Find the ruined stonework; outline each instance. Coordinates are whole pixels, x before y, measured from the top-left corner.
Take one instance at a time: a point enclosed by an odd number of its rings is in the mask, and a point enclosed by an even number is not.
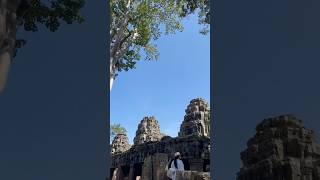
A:
[[[166,173],[165,168],[169,160],[169,158],[167,154],[163,153],[156,153],[154,154],[149,156],[145,158],[142,169],[142,174],[141,179],[154,179],[165,180],[167,177]]]
[[[203,99],[202,98],[198,98],[190,101],[190,103],[185,111],[186,115],[184,116],[184,120],[180,128],[179,136],[182,137],[193,135],[200,136],[206,136],[210,137],[210,107],[207,102]]]
[[[174,153],[178,151],[182,154],[182,159],[186,171],[182,174],[177,176],[177,179],[190,178],[193,180],[210,180],[210,137],[208,132],[210,129],[210,119],[209,110],[207,103],[202,99],[195,99],[190,102],[197,107],[197,111],[193,110],[191,105],[188,106],[186,113],[189,114],[193,112],[203,112],[201,117],[199,119],[195,118],[194,119],[202,121],[203,131],[201,136],[197,133],[188,134],[180,133],[182,135],[177,137],[163,136],[161,134],[159,125],[154,117],[147,117],[142,120],[138,126],[134,140],[134,145],[129,148],[128,150],[121,153],[112,154],[112,158],[110,172],[111,176],[110,179],[115,180],[123,180],[125,179],[134,180],[138,179],[143,180],[168,180],[166,173],[165,168],[173,157]]]
[[[243,166],[237,176],[237,180],[320,180],[320,146],[316,143],[313,131],[306,129],[302,124],[302,122],[292,115],[284,115],[282,116],[266,119],[256,127],[256,134],[247,143],[247,149],[241,153],[241,157]]]
[[[113,154],[117,154],[122,153],[128,150],[131,146],[129,145],[128,138],[125,134],[117,134],[114,139],[111,145],[111,153]]]
[[[208,172],[191,171],[179,171],[181,172],[177,172],[176,180],[210,180],[210,173]]]
[[[136,132],[136,135],[134,139],[134,143],[135,145],[142,144],[146,142],[149,142],[160,141],[162,137],[162,135],[160,132],[160,127],[157,120],[156,121],[155,117],[151,116],[152,117],[144,117],[141,121]]]

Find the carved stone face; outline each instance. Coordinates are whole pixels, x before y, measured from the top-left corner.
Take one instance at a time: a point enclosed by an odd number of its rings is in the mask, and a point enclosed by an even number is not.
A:
[[[312,172],[315,172],[314,162],[319,161],[318,156],[312,156],[312,149],[309,156],[308,149],[312,143],[305,141],[305,136],[309,133],[298,135],[300,130],[308,132],[302,125],[300,122],[291,117],[281,116],[280,117],[272,118],[265,120],[257,126],[257,130],[256,134],[248,143],[248,148],[240,154],[244,167],[241,169],[237,180],[254,180],[258,178],[258,176],[252,176],[252,174],[259,174],[259,178],[286,179],[291,179],[290,176],[294,179],[301,179],[301,175],[306,177],[302,179],[311,179]],[[286,170],[283,169],[290,169],[290,171]]]
[[[127,151],[131,146],[129,145],[127,136],[123,134],[118,134],[114,139],[111,145],[111,151],[112,155],[114,153],[121,153]]]
[[[138,130],[136,132],[136,136],[134,139],[134,143],[136,144],[140,144],[151,141],[160,141],[162,137],[161,133],[160,132],[160,128],[157,121],[154,117],[144,117],[143,119],[138,126]]]
[[[202,99],[201,98],[197,98],[197,99],[192,100],[188,106],[187,105],[186,114],[183,122],[181,125],[180,129],[179,136],[187,136],[191,135],[204,136],[209,136],[210,126],[210,116],[208,104]]]

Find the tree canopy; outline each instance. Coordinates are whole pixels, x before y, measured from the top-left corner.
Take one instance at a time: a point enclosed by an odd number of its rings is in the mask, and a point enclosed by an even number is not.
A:
[[[185,17],[191,14],[198,12],[198,20],[199,24],[203,25],[204,27],[200,32],[200,33],[205,34],[209,33],[210,17],[210,0],[185,0],[180,2],[182,3],[181,6],[182,10],[180,14],[180,16]]]
[[[209,32],[210,15],[209,14],[209,0],[140,0],[110,0],[111,24],[110,37],[111,35],[110,58],[110,70],[111,78],[115,77],[119,71],[127,71],[134,68],[137,62],[143,57],[147,60],[156,60],[160,56],[154,41],[158,39],[164,34],[172,34],[183,30],[182,19],[190,14],[198,12],[199,20],[199,24],[205,25],[203,29],[201,29],[201,33],[205,34]]]
[[[119,124],[113,124],[111,125],[110,126],[110,141],[112,141],[117,134],[126,134],[127,132],[127,130]]]
[[[0,3],[0,93],[3,91],[6,83],[8,74],[13,57],[17,54],[17,50],[26,44],[26,40],[22,38],[18,40],[16,36],[19,29],[23,29],[26,31],[37,31],[39,26],[43,25],[51,31],[55,31],[60,27],[61,22],[65,22],[68,24],[75,22],[81,23],[84,20],[80,13],[80,11],[84,5],[84,0],[12,0],[1,0]]]
[[[17,23],[18,27],[22,27],[26,31],[30,31],[34,32],[38,31],[40,25],[44,25],[48,29],[53,32],[59,29],[60,23],[64,22],[68,24],[72,24],[73,22],[82,23],[84,20],[79,11],[84,7],[85,1],[83,0],[56,0],[52,1],[38,0],[22,0],[18,6],[17,11]],[[22,47],[26,42],[25,40],[21,39],[16,39],[16,48]]]

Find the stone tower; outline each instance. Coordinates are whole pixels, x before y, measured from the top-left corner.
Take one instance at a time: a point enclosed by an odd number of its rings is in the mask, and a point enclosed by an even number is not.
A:
[[[126,134],[117,134],[112,142],[111,147],[111,153],[113,154],[117,154],[122,153],[126,151],[131,147],[128,142],[128,136],[127,138]]]
[[[182,123],[180,128],[179,137],[183,137],[195,135],[196,136],[205,136],[210,137],[210,108],[208,104],[204,99],[200,98],[197,98],[192,100],[191,99],[190,103],[185,111],[184,121]]]
[[[291,115],[284,115],[282,116],[266,119],[256,127],[256,134],[247,143],[247,149],[241,153],[241,158],[243,166],[237,176],[237,180],[320,180],[320,146],[315,141],[313,131],[307,129],[303,126],[301,121]]]
[[[152,117],[144,117],[141,121],[136,132],[136,135],[134,139],[134,144],[137,145],[147,142],[160,141],[162,137],[161,133],[160,132],[160,127],[157,120],[156,121],[155,117],[151,116]]]

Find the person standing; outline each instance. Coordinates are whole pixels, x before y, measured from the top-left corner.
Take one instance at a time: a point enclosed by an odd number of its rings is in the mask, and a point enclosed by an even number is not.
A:
[[[181,154],[178,152],[176,152],[174,156],[174,159],[168,164],[170,165],[168,171],[167,176],[173,180],[176,180],[176,172],[179,171],[183,171],[185,170],[184,167],[183,161],[181,159]]]

